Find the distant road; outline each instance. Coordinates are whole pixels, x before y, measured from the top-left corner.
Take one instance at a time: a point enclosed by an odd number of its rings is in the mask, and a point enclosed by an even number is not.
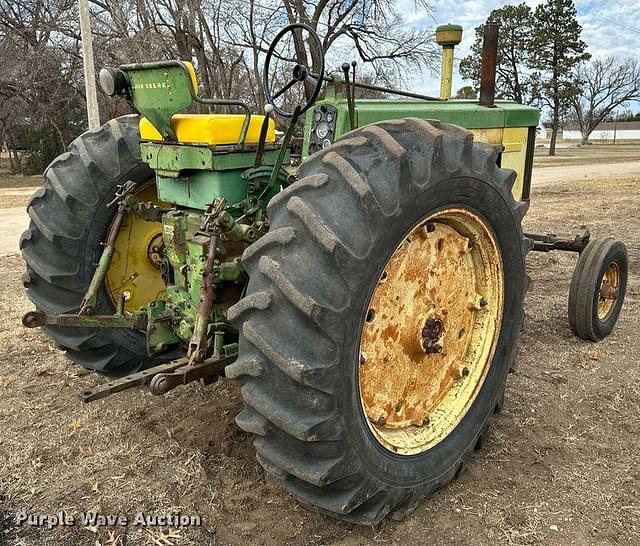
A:
[[[2,220],[0,223],[0,257],[18,252],[18,240],[21,234],[28,226],[28,217],[24,208],[20,207],[21,208],[0,209],[0,213]],[[2,190],[0,190],[0,197],[2,194]]]
[[[540,167],[534,167],[532,179],[532,184],[533,188],[566,183],[577,183],[583,181],[591,182],[600,179],[614,179],[619,180],[628,178],[633,179],[640,179],[640,159],[633,161],[627,161],[611,163],[604,163],[559,165]]]

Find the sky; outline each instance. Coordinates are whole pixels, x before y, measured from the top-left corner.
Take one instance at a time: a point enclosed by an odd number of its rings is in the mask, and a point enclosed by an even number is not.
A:
[[[574,0],[578,14],[578,19],[583,28],[582,38],[588,45],[588,51],[594,56],[612,55],[618,57],[632,57],[640,60],[640,0]],[[509,1],[489,0],[434,0],[434,11],[432,15],[421,9],[416,9],[415,0],[399,0],[407,25],[417,28],[426,28],[445,23],[453,23],[462,25],[464,30],[463,39],[455,54],[457,60],[467,55],[474,38],[474,28],[485,21],[491,11],[508,4],[519,4],[520,0]],[[417,91],[437,95],[439,91],[439,77],[424,73],[421,78],[416,78],[412,87]],[[465,84],[458,74],[456,65],[453,88],[454,92]],[[527,4],[534,8],[543,0],[526,0]]]

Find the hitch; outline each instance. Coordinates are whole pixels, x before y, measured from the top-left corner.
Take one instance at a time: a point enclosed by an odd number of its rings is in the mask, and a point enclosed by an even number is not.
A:
[[[581,226],[576,236],[572,239],[559,237],[552,233],[525,232],[524,236],[533,241],[533,251],[546,252],[557,250],[581,253],[586,247],[590,240],[590,230],[585,226]]]
[[[129,315],[120,314],[108,315],[89,315],[71,314],[49,315],[45,313],[37,311],[33,311],[25,314],[22,319],[22,324],[28,328],[34,328],[44,326],[83,327],[93,327],[116,328],[145,330],[147,326],[147,315],[143,312],[136,312]]]
[[[222,355],[215,355],[200,362],[187,362],[187,364],[172,371],[161,372],[157,374],[151,379],[149,387],[150,391],[155,395],[162,395],[179,386],[194,381],[201,380],[208,384],[210,377],[220,375],[225,366],[234,361],[237,357],[237,345],[235,351]]]
[[[86,403],[105,398],[111,395],[128,389],[137,386],[151,383],[150,389],[153,394],[164,394],[180,385],[197,380],[208,381],[211,377],[221,375],[225,366],[233,362],[237,357],[237,345],[225,346],[225,354],[221,356],[216,356],[206,359],[197,365],[188,364],[188,358],[184,357],[120,378],[105,383],[82,391],[81,398]]]

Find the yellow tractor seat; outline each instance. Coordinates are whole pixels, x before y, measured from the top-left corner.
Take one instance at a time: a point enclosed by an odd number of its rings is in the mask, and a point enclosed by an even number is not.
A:
[[[190,144],[201,144],[213,146],[235,144],[239,142],[242,128],[245,118],[244,114],[175,114],[171,119],[171,127],[179,143]],[[140,138],[144,141],[163,141],[162,136],[146,117],[142,117],[139,123]],[[260,130],[264,119],[263,115],[252,115],[250,121],[246,137],[245,144],[257,144],[259,140]],[[274,143],[276,139],[274,120],[270,119],[265,143]]]

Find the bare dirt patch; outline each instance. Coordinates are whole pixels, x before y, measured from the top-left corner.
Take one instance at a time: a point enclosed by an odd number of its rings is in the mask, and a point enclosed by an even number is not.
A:
[[[566,322],[566,297],[575,257],[563,254],[533,254],[527,267],[535,284],[526,301],[526,326],[519,349],[519,370],[508,379],[506,410],[493,421],[492,435],[461,479],[426,501],[404,522],[386,521],[374,528],[356,527],[325,517],[299,504],[267,479],[254,459],[251,438],[238,430],[231,420],[240,407],[239,391],[233,382],[224,379],[211,386],[190,385],[159,398],[136,389],[84,406],[77,393],[98,379],[70,363],[40,331],[26,331],[20,325],[20,316],[31,308],[21,289],[22,261],[17,255],[0,258],[0,353],[0,544],[17,545],[160,544],[160,530],[129,526],[97,529],[80,526],[50,530],[16,526],[12,520],[17,509],[52,514],[63,508],[73,514],[88,510],[133,515],[140,510],[155,515],[175,511],[202,516],[203,527],[178,530],[165,544],[185,545],[236,544],[415,544],[613,545],[640,544],[640,284],[640,162],[626,176],[582,177],[580,172],[544,169],[545,181],[535,189],[526,225],[528,229],[572,232],[579,225],[589,223],[595,236],[611,235],[626,241],[630,255],[630,282],[622,317],[612,337],[597,345],[572,338]]]

